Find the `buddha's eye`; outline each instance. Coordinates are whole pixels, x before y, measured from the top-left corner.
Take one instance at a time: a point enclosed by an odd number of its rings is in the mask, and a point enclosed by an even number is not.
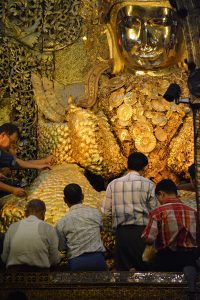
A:
[[[131,16],[127,16],[123,18],[123,22],[126,27],[131,28],[135,26],[139,26],[141,22],[140,22],[139,18],[136,18]]]
[[[149,21],[150,24],[152,25],[163,26],[167,26],[171,25],[171,22],[169,18],[165,17],[162,17],[158,18],[153,18],[150,20]]]

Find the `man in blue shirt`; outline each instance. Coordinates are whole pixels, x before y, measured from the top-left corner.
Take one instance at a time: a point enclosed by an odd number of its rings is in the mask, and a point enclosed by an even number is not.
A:
[[[21,168],[40,169],[50,168],[48,163],[45,162],[40,164],[35,164],[34,161],[25,161],[18,158],[8,153],[9,149],[14,145],[15,145],[20,137],[20,133],[18,127],[15,125],[10,123],[6,123],[0,126],[0,169],[5,167],[17,169],[17,168]],[[12,186],[1,181],[0,182],[0,191],[3,191],[7,193],[11,193],[17,196],[22,197],[26,195],[26,193],[24,189],[20,187],[18,187]],[[5,179],[5,176],[0,172],[0,180]]]

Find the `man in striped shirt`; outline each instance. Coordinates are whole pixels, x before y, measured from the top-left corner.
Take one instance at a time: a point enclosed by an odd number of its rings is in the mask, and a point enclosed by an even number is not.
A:
[[[129,270],[134,267],[139,270],[145,270],[145,265],[142,260],[142,254],[146,245],[141,238],[141,235],[148,221],[148,215],[151,210],[157,206],[157,201],[155,197],[153,182],[150,180],[141,176],[143,169],[148,165],[148,159],[143,153],[135,152],[128,157],[128,171],[126,175],[112,181],[107,188],[102,210],[107,219],[112,221],[112,226],[115,231],[116,229],[116,253],[115,262],[117,270]]]
[[[72,183],[67,185],[64,189],[64,202],[69,206],[69,212],[64,216],[57,222],[56,228],[59,238],[59,251],[67,251],[67,256],[69,263],[69,269],[72,271],[103,271],[107,270],[107,268],[104,256],[105,249],[102,242],[100,232],[102,225],[102,220],[101,216],[99,212],[96,208],[88,207],[83,204],[84,195],[80,186],[74,183]]]
[[[196,263],[195,259],[197,247],[196,234],[197,215],[195,210],[184,204],[181,201],[177,195],[177,188],[174,182],[168,179],[166,179],[159,182],[156,187],[155,192],[161,205],[161,206],[150,212],[148,224],[141,237],[146,241],[147,244],[154,244],[157,251],[155,259],[155,270],[160,271],[186,271],[186,276],[189,269],[190,276],[193,272],[193,279],[196,275],[195,269]]]
[[[182,270],[182,267],[185,263],[185,259],[197,248],[196,237],[196,211],[181,202],[177,195],[177,187],[173,181],[167,179],[159,182],[156,187],[156,194],[161,205],[161,206],[150,212],[148,224],[141,237],[149,244],[153,244],[154,242],[157,250],[157,260],[159,259],[158,267],[164,270],[169,271],[167,269]],[[174,260],[174,265],[169,265],[169,261],[165,260],[169,257]],[[181,259],[182,253],[185,258],[183,263]]]

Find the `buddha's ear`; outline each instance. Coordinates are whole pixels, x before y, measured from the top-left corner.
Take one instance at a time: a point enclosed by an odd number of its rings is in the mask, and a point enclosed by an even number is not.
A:
[[[120,73],[118,72],[123,71],[124,67],[124,63],[118,48],[116,37],[115,33],[114,32],[113,28],[111,24],[106,24],[106,32],[109,48],[110,55],[110,59],[113,60],[113,69],[112,73],[115,74]]]

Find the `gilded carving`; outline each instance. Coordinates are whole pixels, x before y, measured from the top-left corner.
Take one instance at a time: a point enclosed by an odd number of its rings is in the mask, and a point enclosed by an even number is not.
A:
[[[65,1],[61,0],[57,1],[50,0],[42,2],[38,0],[29,1],[13,0],[9,0],[5,2],[5,13],[4,18],[5,34],[10,37],[12,37],[28,47],[44,51],[52,51],[61,49],[74,42],[80,37],[82,19],[79,13],[81,2],[80,0],[71,0]]]

